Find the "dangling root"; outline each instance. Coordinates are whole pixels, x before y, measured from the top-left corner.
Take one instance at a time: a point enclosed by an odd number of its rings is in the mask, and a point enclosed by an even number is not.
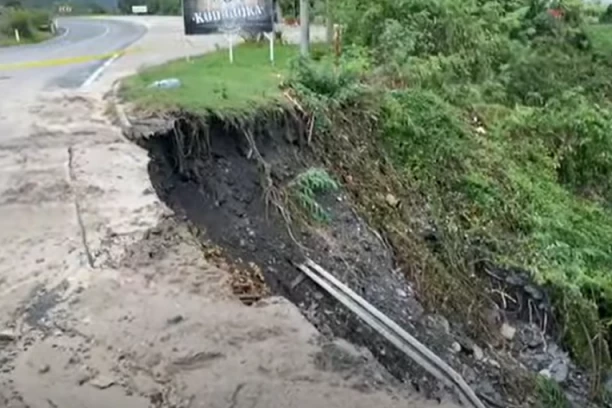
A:
[[[291,227],[292,223],[291,215],[284,204],[286,201],[285,195],[279,188],[275,186],[272,177],[272,172],[271,165],[267,162],[260,153],[250,130],[244,128],[243,132],[250,146],[250,153],[253,154],[262,172],[263,178],[262,185],[264,200],[266,207],[266,214],[268,214],[269,204],[271,203],[281,215],[284,221],[289,236],[294,243],[303,250],[309,250],[296,239]]]

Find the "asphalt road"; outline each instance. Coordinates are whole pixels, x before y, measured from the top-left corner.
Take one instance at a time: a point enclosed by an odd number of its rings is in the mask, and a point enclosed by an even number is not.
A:
[[[0,91],[9,87],[14,88],[18,85],[27,85],[28,89],[34,88],[38,90],[52,88],[77,88],[87,81],[105,61],[101,60],[75,64],[31,68],[3,69],[1,64],[9,64],[42,61],[47,61],[51,62],[59,59],[106,54],[126,47],[144,35],[146,31],[146,26],[125,21],[83,18],[65,18],[57,20],[61,30],[59,36],[49,41],[38,44],[4,48],[0,48]]]

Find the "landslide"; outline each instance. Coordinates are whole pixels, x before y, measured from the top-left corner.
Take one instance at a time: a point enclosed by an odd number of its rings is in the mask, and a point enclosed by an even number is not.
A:
[[[308,255],[359,290],[372,303],[409,328],[459,370],[474,385],[481,384],[478,394],[502,406],[532,405],[536,397],[543,406],[569,406],[565,396],[578,406],[607,401],[612,285],[608,273],[612,264],[612,116],[610,108],[612,61],[596,35],[612,32],[605,26],[588,24],[598,12],[575,2],[411,0],[405,2],[350,0],[335,5],[334,13],[344,25],[342,55],[297,62],[284,86],[286,105],[258,106],[243,112],[173,113],[172,127],[140,142],[152,152],[151,175],[159,195],[204,231],[204,235],[248,267],[235,286],[252,300],[265,295],[261,282],[295,302],[318,327],[366,346],[399,378],[414,369],[411,378],[419,378],[419,371],[307,283],[301,283],[291,263]],[[433,393],[435,383],[415,383]]]

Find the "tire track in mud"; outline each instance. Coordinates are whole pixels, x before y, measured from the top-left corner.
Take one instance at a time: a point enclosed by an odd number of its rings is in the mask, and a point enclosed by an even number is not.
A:
[[[85,253],[90,267],[94,269],[94,258],[89,247],[87,239],[87,233],[83,222],[81,209],[79,201],[78,193],[74,190],[73,197],[75,210],[75,214],[77,222],[79,227],[83,249],[84,253]],[[69,176],[71,184],[74,184],[76,181],[73,164],[73,147],[69,146],[67,150],[68,154],[68,164]]]

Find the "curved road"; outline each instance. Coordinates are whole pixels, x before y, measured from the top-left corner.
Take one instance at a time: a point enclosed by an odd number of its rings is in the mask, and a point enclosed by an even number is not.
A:
[[[49,41],[38,44],[4,48],[0,48],[0,91],[12,85],[28,83],[28,90],[52,87],[69,88],[79,88],[105,61],[93,61],[85,63],[66,65],[51,65],[54,60],[111,53],[126,47],[144,35],[146,31],[145,26],[124,21],[82,18],[65,18],[57,20],[62,32],[59,36]],[[25,63],[38,61],[49,61],[50,65],[46,67],[30,68],[2,68],[3,64]]]

